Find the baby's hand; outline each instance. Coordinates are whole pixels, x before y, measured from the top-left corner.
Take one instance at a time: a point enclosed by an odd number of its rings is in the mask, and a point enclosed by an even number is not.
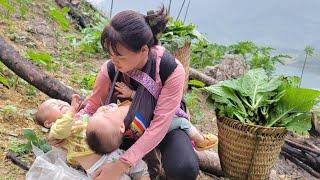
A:
[[[70,110],[72,113],[76,113],[80,107],[81,103],[80,96],[77,94],[73,94],[72,97],[71,106]]]
[[[116,85],[115,89],[118,91],[119,91],[120,95],[119,93],[118,97],[123,98],[131,98],[132,95],[134,91],[132,90],[127,86],[126,85],[125,83],[121,82],[117,82]]]

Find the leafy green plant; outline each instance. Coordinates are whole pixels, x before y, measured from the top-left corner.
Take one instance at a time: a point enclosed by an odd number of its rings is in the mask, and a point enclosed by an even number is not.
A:
[[[289,56],[284,54],[282,54],[272,55],[275,49],[270,47],[260,47],[253,43],[253,42],[248,41],[244,41],[233,45],[229,45],[227,54],[238,54],[242,55],[245,59],[247,64],[251,65],[251,69],[263,68],[267,73],[268,77],[269,76],[274,72],[276,68],[275,67],[277,63],[279,63],[284,64],[284,60],[292,57]]]
[[[314,48],[310,46],[306,46],[304,50],[305,54],[305,57],[303,66],[300,77],[301,81],[299,85],[300,88],[301,86],[302,79],[304,72],[305,67],[307,59],[307,58],[312,56],[314,51]]]
[[[9,0],[1,0],[0,2],[0,6],[4,8],[7,12],[7,16],[9,13],[12,13],[16,12],[16,9],[13,5]]]
[[[212,86],[203,88],[210,93],[215,105],[219,112],[219,116],[224,116],[238,120],[244,123],[261,125],[269,127],[278,126],[284,127],[291,131],[303,134],[307,132],[311,126],[311,118],[310,109],[318,102],[318,98],[320,95],[320,91],[295,87],[297,83],[297,78],[293,78],[275,77],[270,80],[263,69],[260,68],[251,70],[246,74],[238,79],[224,81]]]
[[[187,93],[184,98],[186,102],[188,108],[190,112],[191,118],[191,122],[195,124],[196,123],[204,118],[204,114],[203,113],[200,109],[201,109],[200,106],[201,100],[198,95],[197,93],[200,93],[199,89],[193,88],[192,92],[191,93]]]
[[[82,78],[80,85],[81,83],[81,87],[87,89],[87,90],[91,90],[93,88],[94,84],[94,83],[96,79],[97,74],[93,73],[88,75],[87,75],[83,77],[83,80]]]
[[[221,56],[222,56],[226,53],[227,49],[227,47],[222,45],[214,44],[211,43],[205,40],[202,40],[191,44],[191,60],[190,65],[195,68],[199,69],[203,69],[204,68],[207,66],[211,66],[219,63],[220,61]]]
[[[32,145],[36,146],[44,152],[46,153],[47,152],[51,150],[51,146],[46,142],[45,138],[38,137],[34,131],[30,129],[24,129],[23,132],[24,137],[29,141],[26,143],[16,143],[12,144],[9,148],[9,150],[17,154],[18,155],[20,155],[28,153],[32,151]]]
[[[21,15],[24,16],[25,16],[28,11],[29,7],[29,1],[27,0],[16,0],[20,7],[19,10]]]
[[[45,52],[37,52],[33,50],[29,50],[25,53],[27,54],[27,58],[38,64],[41,64],[45,66],[48,71],[49,69],[49,71],[53,69],[53,63],[52,59],[54,59],[50,56],[51,55]]]
[[[162,35],[158,35],[156,36],[161,36],[160,41],[163,46],[170,51],[173,52],[178,49],[183,47],[187,43],[191,43],[192,39],[201,38],[199,37],[200,35],[195,30],[195,26],[194,24],[190,24],[186,25],[181,21],[180,20],[174,21],[171,17],[165,30]]]
[[[51,5],[49,8],[49,14],[51,18],[57,22],[62,29],[63,31],[67,32],[69,29],[70,25],[69,21],[66,17],[68,12],[69,12],[69,8],[65,7],[60,10],[58,10],[55,6]]]
[[[109,21],[109,19],[100,17],[100,20],[96,23],[81,30],[81,36],[79,39],[75,37],[71,37],[73,36],[67,38],[70,42],[74,50],[75,53],[76,49],[76,48],[82,53],[95,54],[101,52],[102,52],[102,47],[100,43],[101,35],[102,32],[104,28]]]
[[[201,81],[197,80],[190,80],[188,83],[188,85],[193,87],[200,88],[204,87],[205,85],[206,84]]]
[[[191,66],[198,69],[201,69],[207,66],[214,65],[218,64],[222,56],[226,54],[238,54],[243,56],[246,61],[246,63],[250,65],[251,69],[263,68],[267,73],[269,77],[275,71],[275,67],[277,63],[284,64],[284,60],[290,58],[290,56],[282,54],[274,54],[273,52],[275,49],[268,47],[262,47],[258,46],[254,43],[249,41],[238,42],[238,43],[227,46],[220,45],[211,43],[205,40],[203,40],[192,44],[191,49],[192,50],[191,57]]]

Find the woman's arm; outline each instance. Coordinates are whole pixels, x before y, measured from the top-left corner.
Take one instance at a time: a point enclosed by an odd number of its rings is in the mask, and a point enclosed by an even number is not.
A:
[[[165,83],[161,91],[154,113],[154,117],[149,126],[141,137],[137,140],[135,144],[130,147],[121,157],[120,160],[124,162],[133,166],[145,155],[157,146],[162,140],[166,134],[168,130],[176,110],[180,107],[180,103],[183,95],[183,90],[185,79],[185,73],[183,68],[181,64],[179,64],[175,70],[169,77]]]
[[[105,101],[108,95],[110,88],[111,81],[110,81],[108,73],[107,65],[108,61],[107,60],[101,67],[100,71],[97,76],[95,82],[92,95],[87,99],[87,104],[84,109],[79,112],[78,115],[85,114],[87,114],[92,115]]]

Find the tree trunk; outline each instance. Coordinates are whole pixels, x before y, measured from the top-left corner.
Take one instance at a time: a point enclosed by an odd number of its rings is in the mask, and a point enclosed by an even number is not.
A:
[[[18,52],[14,50],[12,46],[10,46],[0,35],[0,60],[10,69],[16,74],[20,77],[25,80],[32,85],[52,98],[59,99],[70,103],[72,94],[77,93],[55,79],[50,77],[46,74],[44,72],[40,72],[32,63],[25,59],[20,56]]]
[[[203,82],[207,85],[212,85],[217,83],[218,81],[203,73],[196,70],[197,69],[191,68],[189,70],[189,76],[191,79],[195,79]]]

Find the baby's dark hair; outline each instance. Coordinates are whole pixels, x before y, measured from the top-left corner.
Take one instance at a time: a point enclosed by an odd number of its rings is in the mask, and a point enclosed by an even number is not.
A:
[[[151,47],[158,44],[158,36],[165,30],[168,19],[167,10],[162,5],[161,9],[155,12],[152,11],[148,12],[148,15],[144,15],[138,12],[130,10],[120,12],[113,17],[108,25],[104,29],[101,36],[101,43],[104,50],[110,54],[110,48],[115,55],[120,55],[117,49],[117,45],[120,44],[130,50],[134,52],[138,52],[142,47],[144,45]]]
[[[102,134],[98,132],[100,131],[98,130],[91,130],[86,132],[86,141],[90,149],[96,153],[102,155],[109,153],[119,148],[122,142],[122,138],[123,136],[120,131],[114,130],[111,134],[110,136],[102,136]]]

